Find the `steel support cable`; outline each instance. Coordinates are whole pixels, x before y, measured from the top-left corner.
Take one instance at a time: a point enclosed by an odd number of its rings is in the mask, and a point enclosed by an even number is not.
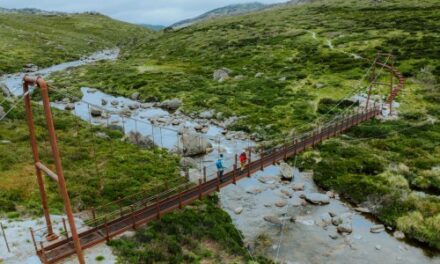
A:
[[[12,111],[13,110],[17,107],[21,100],[22,99],[29,94],[30,94],[30,91],[27,91],[27,92],[23,94],[20,98],[16,99],[16,100],[10,108],[6,111],[4,115],[0,117],[0,121],[1,121],[9,115]]]

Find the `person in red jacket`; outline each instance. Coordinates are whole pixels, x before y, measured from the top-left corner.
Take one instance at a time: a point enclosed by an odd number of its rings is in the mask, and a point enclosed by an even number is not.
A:
[[[241,171],[243,171],[247,162],[248,159],[245,151],[244,151],[240,154],[239,158]]]

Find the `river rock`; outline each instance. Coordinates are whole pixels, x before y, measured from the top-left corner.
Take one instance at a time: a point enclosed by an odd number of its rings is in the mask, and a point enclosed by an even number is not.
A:
[[[213,74],[213,79],[214,81],[223,82],[230,78],[230,74],[233,72],[230,69],[226,68],[220,68],[222,69],[215,70]]]
[[[363,207],[358,207],[354,208],[355,211],[363,213],[368,213],[372,212],[367,208]]]
[[[279,191],[288,197],[291,198],[293,194],[292,193],[291,191],[284,189],[282,189]]]
[[[215,113],[213,110],[208,110],[210,111],[205,111],[200,113],[199,116],[201,118],[206,119],[210,119],[214,117]]]
[[[151,108],[155,105],[152,103],[143,103],[139,106],[143,109],[146,109]]]
[[[335,197],[335,193],[332,191],[327,191],[326,194],[329,198],[334,198]]]
[[[27,72],[27,73],[31,72],[35,72],[38,71],[38,66],[34,64],[28,63],[30,64],[25,64],[23,67],[23,72]]]
[[[295,183],[292,187],[293,190],[296,191],[303,191],[304,189],[305,184],[303,183]]]
[[[97,89],[93,88],[91,88],[87,90],[87,93],[92,93],[92,94],[97,92]]]
[[[274,184],[275,182],[275,181],[274,177],[270,176],[262,176],[257,179],[262,183],[267,184]]]
[[[331,224],[332,224],[332,219],[329,214],[323,214],[320,216],[321,220],[323,226],[327,226]]]
[[[101,99],[101,105],[105,106],[106,105],[108,104],[108,101],[105,99]]]
[[[279,166],[280,172],[281,175],[283,179],[292,180],[294,175],[294,171],[293,167],[292,167],[286,163],[285,162],[281,162]]]
[[[338,234],[336,233],[333,233],[329,234],[329,237],[334,240],[336,240],[338,238]]]
[[[140,93],[139,92],[135,92],[131,94],[130,98],[133,100],[138,100],[140,96]]]
[[[393,234],[394,237],[398,239],[403,239],[405,238],[405,234],[403,232],[399,231],[395,231]]]
[[[255,78],[260,78],[265,74],[263,73],[259,72],[255,74]]]
[[[206,154],[212,150],[212,145],[206,138],[201,136],[201,135],[192,132],[188,128],[184,128],[181,132],[178,149],[185,156],[193,156],[202,154]]]
[[[287,205],[287,201],[285,200],[279,200],[275,202],[275,206],[276,206],[280,208],[281,208]]]
[[[72,101],[68,98],[63,98],[62,101],[62,103],[67,104],[71,102]]]
[[[253,194],[258,194],[262,192],[262,189],[255,186],[251,186],[245,189],[246,193]]]
[[[154,142],[148,137],[146,136],[144,136],[138,132],[135,132],[131,131],[125,138],[125,140],[140,147],[147,148],[151,148],[155,146]]]
[[[182,101],[180,99],[174,98],[175,99],[171,99],[163,101],[160,105],[161,108],[164,108],[170,110],[176,110],[182,105]]]
[[[11,95],[10,91],[9,90],[6,85],[7,84],[1,83],[0,84],[0,89],[4,97],[10,97]]]
[[[71,103],[69,103],[65,105],[64,109],[68,111],[74,110],[75,108],[75,104]]]
[[[352,226],[351,222],[349,223],[347,223],[343,222],[342,224],[338,225],[337,230],[340,233],[352,233]]]
[[[382,249],[381,245],[376,245],[375,248],[377,250],[381,250]]]
[[[370,232],[373,233],[380,233],[384,231],[385,231],[385,229],[384,225],[378,224],[380,225],[375,225],[370,228]]]
[[[92,113],[90,114],[94,117],[98,117],[102,116],[102,110],[96,108],[92,108],[90,113]]]
[[[133,103],[135,104],[131,104],[128,106],[130,110],[135,110],[140,108],[140,105],[137,103]]]
[[[234,209],[234,213],[238,215],[242,213],[243,209],[243,207],[238,207]]]
[[[328,196],[320,193],[305,193],[304,196],[305,199],[309,202],[313,204],[320,204],[318,205],[329,204],[330,202],[330,200]]]
[[[282,225],[282,221],[279,218],[279,217],[272,215],[266,215],[268,216],[264,216],[263,219],[268,222],[276,225]]]
[[[119,105],[119,101],[115,100],[112,100],[111,103],[112,106],[116,106]]]

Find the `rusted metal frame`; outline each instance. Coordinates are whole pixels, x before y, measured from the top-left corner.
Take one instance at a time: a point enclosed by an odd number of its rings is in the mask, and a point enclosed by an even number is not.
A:
[[[24,82],[24,90],[28,90],[25,87],[31,84],[36,84],[40,88],[46,120],[49,136],[52,152],[56,169],[56,173],[58,176],[58,183],[61,195],[63,196],[65,210],[67,215],[74,244],[78,259],[80,264],[85,264],[84,256],[83,255],[80,241],[78,235],[71,207],[70,200],[65,181],[64,176],[61,159],[58,146],[57,138],[53,121],[50,102],[48,92],[48,88],[46,83],[43,78],[39,77],[33,79],[26,75],[23,79]],[[29,102],[30,100],[29,96],[28,98]]]
[[[236,184],[236,177],[237,165],[237,161],[235,161],[235,164],[233,166],[233,173],[232,171],[233,182],[232,182],[235,186]],[[241,173],[241,168],[240,171]]]
[[[43,243],[44,242],[40,241],[40,247],[41,249],[40,254],[40,258],[44,264],[49,263],[47,258],[46,253],[44,248]]]
[[[52,179],[57,182],[59,181],[58,179],[58,175],[52,171],[40,162],[37,162],[35,165],[48,176]]]
[[[39,154],[36,135],[33,117],[32,111],[32,107],[29,90],[29,85],[34,83],[32,82],[28,82],[25,80],[23,80],[23,85],[24,101],[27,123],[29,131],[30,144],[31,146],[33,157],[35,163],[40,162]],[[48,207],[46,190],[45,189],[43,177],[40,169],[35,165],[35,167],[41,202],[47,229],[48,232],[47,237],[48,241],[54,240],[58,237],[53,233],[53,228],[50,216],[49,207]]]
[[[205,184],[207,181],[207,169],[205,165],[203,168],[203,178]]]
[[[198,189],[199,197],[200,201],[202,198],[202,193],[203,195],[202,186],[202,181],[203,180],[199,179]]]
[[[221,181],[220,176],[220,172],[217,172],[217,174],[216,181],[217,179],[216,185],[216,189],[218,193],[220,190],[220,183]]]

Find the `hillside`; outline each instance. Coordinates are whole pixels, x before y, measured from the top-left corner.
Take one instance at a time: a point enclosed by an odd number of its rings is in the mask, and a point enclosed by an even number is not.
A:
[[[114,20],[102,15],[93,13],[75,14],[67,14],[42,11],[31,9],[17,10],[3,9],[0,13],[0,74],[20,71],[24,64],[33,63],[41,67],[45,67],[54,64],[77,59],[84,55],[109,47],[113,47],[148,36],[152,32],[142,27]]]
[[[178,22],[170,26],[171,27],[176,29],[188,26],[203,21],[217,18],[238,15],[253,12],[264,9],[269,7],[269,5],[261,4],[263,3],[254,2],[252,3],[240,4],[230,5],[212,10],[205,13],[194,18],[187,19]]]
[[[433,0],[417,1],[352,1],[334,0],[274,9],[246,15],[223,18],[204,22],[169,33],[165,33],[148,42],[135,47],[118,62],[85,67],[55,76],[56,83],[74,92],[82,85],[97,87],[111,93],[128,96],[137,90],[143,100],[179,97],[184,100],[184,112],[197,113],[211,108],[227,117],[235,115],[244,117],[230,128],[256,134],[265,139],[278,139],[297,134],[310,128],[316,118],[331,119],[335,112],[329,114],[323,109],[354,92],[377,52],[391,52],[397,56],[398,67],[408,79],[405,89],[398,99],[400,104],[398,120],[384,122],[374,121],[351,131],[347,136],[329,141],[315,150],[301,156],[301,166],[315,171],[317,181],[323,188],[336,190],[352,201],[370,206],[377,217],[388,225],[399,228],[412,238],[428,243],[434,248],[440,249],[439,225],[440,209],[440,176],[438,168],[440,161],[439,91],[440,59],[440,4]],[[224,67],[230,69],[230,77],[220,82],[213,80],[213,72]],[[423,191],[428,194],[422,195],[416,191]]]

